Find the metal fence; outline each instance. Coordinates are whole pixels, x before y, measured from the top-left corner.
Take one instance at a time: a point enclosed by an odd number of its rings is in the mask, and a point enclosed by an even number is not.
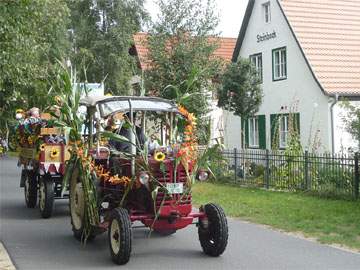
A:
[[[273,189],[296,191],[300,190],[323,194],[355,198],[359,198],[359,156],[357,153],[353,155],[323,154],[314,154],[306,152],[302,153],[291,153],[279,151],[261,150],[239,150],[235,149],[223,151],[224,160],[219,162],[215,169],[217,174],[226,179],[240,185],[252,186]]]

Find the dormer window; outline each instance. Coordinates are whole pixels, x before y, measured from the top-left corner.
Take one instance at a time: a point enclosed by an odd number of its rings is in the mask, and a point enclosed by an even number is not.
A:
[[[262,5],[263,7],[264,22],[266,23],[270,23],[271,19],[271,13],[270,2],[267,2]]]

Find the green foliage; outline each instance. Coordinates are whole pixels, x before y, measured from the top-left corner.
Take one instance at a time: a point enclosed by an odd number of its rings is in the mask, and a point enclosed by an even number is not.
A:
[[[221,166],[227,165],[222,153],[224,146],[219,144],[216,144],[212,146],[207,146],[204,150],[199,152],[199,155],[195,166],[194,171],[203,170],[208,171],[215,180],[216,180],[220,172],[220,171],[225,168],[218,168]]]
[[[81,133],[82,127],[84,120],[78,112],[80,104],[80,99],[83,93],[82,88],[78,87],[75,91],[73,88],[73,80],[66,67],[59,62],[60,66],[58,75],[54,81],[52,87],[53,91],[57,93],[57,96],[60,100],[60,113],[55,124],[63,128],[65,133],[70,140],[75,142],[77,141],[81,141]]]
[[[342,118],[345,124],[344,126],[347,132],[349,132],[351,135],[356,141],[358,145],[356,146],[360,147],[360,106],[356,105],[355,105],[347,100],[343,100],[341,103],[342,108],[344,108],[346,113],[344,114]]]
[[[82,88],[78,87],[75,91],[72,84],[73,80],[66,67],[59,62],[60,67],[59,70],[58,75],[52,83],[53,90],[58,94],[57,97],[58,101],[61,105],[60,110],[61,112],[55,121],[55,125],[62,127],[69,142],[72,142],[71,157],[66,164],[65,174],[63,180],[63,192],[70,180],[75,181],[77,179],[72,179],[74,171],[78,170],[84,193],[85,206],[84,227],[84,231],[82,236],[82,240],[85,244],[91,233],[93,227],[98,225],[100,221],[97,200],[96,188],[94,184],[93,177],[90,167],[90,162],[88,157],[89,151],[83,138],[81,133],[83,125],[85,121],[79,114],[80,99],[82,95]],[[80,151],[84,153],[79,154]]]
[[[321,193],[327,194],[329,196],[333,195],[334,196],[339,195],[339,193],[352,194],[354,189],[353,181],[354,177],[351,169],[341,164],[341,162],[332,161],[325,166],[319,166],[315,169],[314,167],[311,171],[312,184],[316,190],[321,190]]]
[[[228,111],[232,112],[236,115],[246,119],[250,116],[254,115],[258,110],[262,101],[262,90],[260,84],[260,80],[255,69],[249,60],[240,58],[236,63],[231,63],[228,65],[222,78],[222,82],[218,90],[218,98],[219,96],[218,106],[223,108]]]
[[[129,94],[129,80],[133,74],[133,70],[136,66],[133,59],[128,53],[133,41],[133,34],[139,31],[141,24],[146,17],[146,14],[143,7],[144,0],[122,0],[118,1],[112,0],[84,0],[80,1],[68,0],[69,6],[71,10],[71,22],[73,50],[72,53],[72,61],[78,72],[78,75],[81,81],[94,82],[101,82],[106,76],[105,85],[105,91],[115,94]],[[80,73],[80,67],[86,66],[86,76]]]
[[[148,57],[151,62],[151,69],[145,72],[146,88],[150,94],[159,96],[170,99],[176,99],[187,96],[186,108],[198,117],[205,115],[208,110],[208,106],[207,97],[211,92],[213,86],[211,80],[215,78],[219,72],[220,60],[212,57],[214,52],[217,47],[217,40],[215,33],[215,29],[218,23],[218,19],[214,12],[212,0],[205,3],[201,0],[192,1],[188,0],[158,0],[160,11],[159,20],[153,23],[147,43],[149,49],[149,53]],[[169,85],[178,86],[175,90],[172,86],[169,90]],[[209,38],[209,36],[214,36],[214,38]]]
[[[27,109],[33,106],[43,109],[49,104],[48,91],[50,87],[49,78],[53,77],[54,64],[56,58],[60,58],[66,54],[68,46],[66,35],[66,28],[68,21],[69,10],[64,0],[21,0],[17,1],[1,1],[0,6],[0,35],[1,37],[0,46],[0,123],[1,129],[8,129],[14,117],[16,108],[20,108]]]

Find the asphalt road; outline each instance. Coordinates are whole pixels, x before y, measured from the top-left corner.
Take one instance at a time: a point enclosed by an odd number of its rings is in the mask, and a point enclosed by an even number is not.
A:
[[[0,239],[4,244],[18,269],[120,269],[255,269],[360,269],[360,255],[294,237],[256,225],[229,219],[229,244],[223,256],[216,258],[210,258],[202,253],[195,226],[178,231],[175,235],[166,237],[154,235],[149,239],[147,235],[148,229],[135,229],[134,233],[132,257],[126,266],[116,266],[111,262],[106,234],[101,235],[84,247],[78,241],[73,238],[70,225],[68,206],[66,201],[56,201],[53,218],[47,219],[40,219],[39,209],[27,209],[24,204],[23,189],[19,188],[20,169],[16,167],[16,159],[2,159],[0,165]]]

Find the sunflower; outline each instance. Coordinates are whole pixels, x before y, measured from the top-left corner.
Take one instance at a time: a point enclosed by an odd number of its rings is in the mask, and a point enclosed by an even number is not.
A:
[[[167,157],[166,156],[163,152],[155,152],[154,157],[155,160],[159,162],[165,161],[163,160]]]
[[[41,144],[39,148],[41,152],[42,151],[45,151],[46,145],[45,144]]]
[[[50,157],[53,159],[59,156],[60,154],[59,150],[54,148],[53,148],[50,153]]]

